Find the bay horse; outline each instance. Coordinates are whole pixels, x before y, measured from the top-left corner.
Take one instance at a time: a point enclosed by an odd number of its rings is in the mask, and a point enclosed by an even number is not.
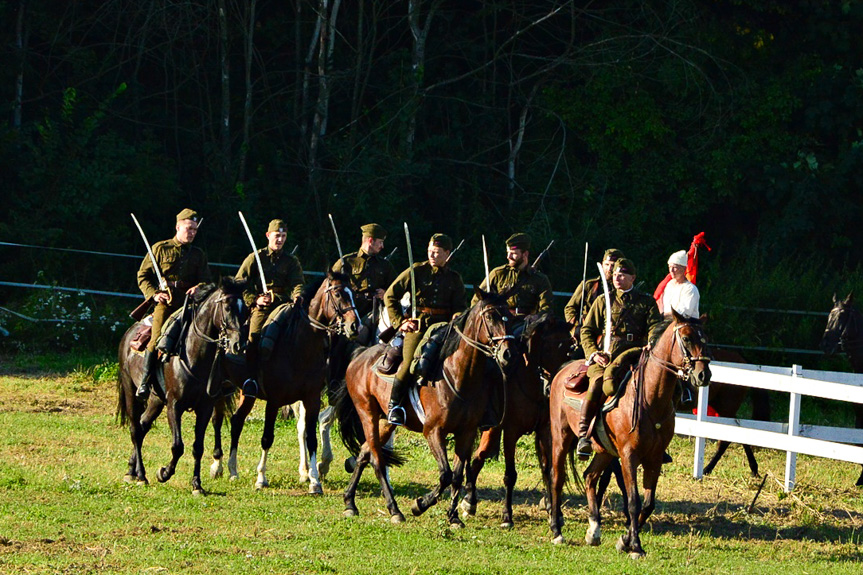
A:
[[[269,356],[261,358],[259,379],[260,387],[259,397],[266,401],[264,428],[261,439],[262,454],[257,467],[256,490],[268,487],[266,468],[268,453],[273,444],[275,423],[281,407],[300,401],[303,405],[303,431],[298,432],[308,456],[309,493],[321,495],[320,469],[317,464],[317,438],[316,429],[326,377],[326,358],[325,341],[328,333],[343,333],[351,340],[358,335],[359,319],[346,275],[330,271],[318,282],[313,283],[304,290],[303,301],[309,301],[308,310],[300,306],[293,306],[285,323],[288,327],[277,340]],[[245,421],[257,398],[243,396],[231,418],[231,441],[228,467],[231,480],[238,477],[237,453],[239,441]],[[244,367],[231,373],[232,381],[243,381],[246,375]]]
[[[585,487],[590,523],[584,540],[590,545],[599,545],[601,534],[600,499],[597,484],[605,468],[619,457],[624,484],[623,507],[629,530],[617,541],[617,549],[637,559],[645,555],[640,539],[640,530],[655,508],[655,491],[662,465],[663,455],[674,434],[675,412],[675,396],[679,378],[684,378],[697,387],[708,385],[710,380],[709,349],[699,320],[684,318],[674,311],[661,336],[651,350],[646,348],[632,378],[623,391],[616,408],[598,415],[592,440],[595,455],[584,472]],[[565,397],[564,383],[570,376],[569,369],[577,369],[578,362],[574,362],[556,374],[551,386],[550,407],[552,447],[550,516],[549,522],[555,544],[563,543],[562,529],[561,494],[566,477],[565,460],[569,456],[572,472],[576,473],[573,451],[583,391],[572,399]],[[644,492],[643,508],[638,489],[637,472],[640,465],[643,469],[642,487]]]
[[[166,364],[161,364],[157,376],[165,381],[165,400],[155,392],[151,393],[146,404],[135,398],[136,382],[140,379],[143,369],[143,357],[129,347],[140,323],[133,324],[121,339],[118,356],[118,402],[117,411],[121,424],[128,423],[133,446],[125,481],[148,484],[142,457],[142,444],[154,421],[165,407],[172,436],[171,461],[159,470],[157,477],[160,482],[166,482],[175,472],[177,462],[184,452],[181,428],[182,413],[193,410],[196,416],[195,431],[192,453],[195,461],[191,483],[193,494],[204,494],[199,477],[205,432],[216,404],[222,400],[221,393],[210,393],[209,386],[222,383],[225,353],[239,353],[244,338],[241,333],[244,311],[241,298],[245,283],[224,276],[218,288],[212,284],[200,287],[193,296],[192,315],[185,337],[181,338],[177,355],[172,355]]]
[[[844,300],[833,296],[833,306],[829,314],[827,324],[820,345],[821,350],[827,355],[832,355],[840,349],[845,353],[855,373],[863,373],[863,314],[853,306],[853,292],[850,292]],[[863,404],[855,403],[853,405],[855,416],[855,428],[859,429],[863,428]],[[859,487],[863,487],[863,468],[855,484]]]
[[[506,304],[507,295],[489,294],[475,287],[479,302],[449,322],[449,332],[441,348],[442,367],[417,392],[423,414],[419,414],[410,401],[406,401],[406,430],[423,433],[438,467],[439,477],[438,486],[412,503],[412,514],[418,516],[436,503],[447,486],[451,487],[452,501],[447,515],[450,526],[464,527],[458,515],[457,503],[464,478],[473,483],[469,460],[481,418],[489,402],[490,392],[484,381],[488,358],[493,358],[497,367],[506,374],[515,352],[513,337],[509,328],[511,315]],[[382,494],[393,523],[405,522],[394,496],[387,472],[388,465],[401,463],[400,458],[384,446],[397,426],[387,423],[387,408],[392,384],[378,375],[375,366],[385,349],[382,344],[360,351],[350,363],[336,408],[342,440],[357,462],[344,494],[345,516],[357,516],[355,493],[364,469],[370,462],[381,486]],[[446,438],[454,435],[454,464],[451,469],[448,459]]]
[[[487,386],[501,386],[505,393],[503,418],[500,425],[483,432],[471,463],[473,483],[465,482],[465,496],[460,506],[464,515],[475,515],[477,499],[476,482],[486,460],[499,453],[502,437],[505,466],[504,478],[505,494],[502,513],[501,528],[513,528],[512,499],[518,475],[515,463],[516,446],[520,437],[535,432],[535,447],[540,466],[547,478],[550,445],[549,402],[545,392],[546,385],[567,359],[572,343],[571,324],[557,321],[551,313],[526,316],[525,327],[512,373],[503,383],[499,371],[486,372]]]

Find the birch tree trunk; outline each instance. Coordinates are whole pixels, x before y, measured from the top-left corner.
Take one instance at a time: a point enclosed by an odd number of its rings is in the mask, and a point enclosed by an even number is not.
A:
[[[12,126],[15,132],[20,130],[22,121],[24,70],[26,38],[26,33],[24,27],[24,23],[26,8],[26,0],[20,0],[16,24],[16,35],[15,46],[18,62],[18,69],[16,77],[15,95],[14,97]]]
[[[230,169],[230,71],[228,37],[228,26],[225,0],[217,0],[218,12],[220,47],[221,94],[220,125],[220,138],[221,156],[219,160],[222,184],[227,185]]]
[[[257,0],[250,0],[247,15],[248,18],[245,37],[246,43],[244,57],[245,55],[245,96],[243,114],[243,137],[239,160],[238,179],[239,182],[245,182],[247,157],[250,144],[250,134],[252,118],[252,106],[253,88],[251,78],[251,74],[254,52],[254,33],[256,18],[256,8]]]
[[[412,160],[415,146],[417,119],[422,99],[420,94],[424,81],[425,50],[429,30],[435,14],[441,4],[442,0],[433,0],[424,24],[420,24],[423,0],[409,0],[408,7],[408,21],[413,39],[412,62],[411,66],[412,104],[409,108],[405,141],[405,152],[407,159]]]

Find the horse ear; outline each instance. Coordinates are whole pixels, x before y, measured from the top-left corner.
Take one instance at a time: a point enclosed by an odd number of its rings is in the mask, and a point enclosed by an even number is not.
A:
[[[478,285],[474,285],[474,292],[476,296],[477,296],[479,300],[482,300],[486,298],[488,294],[481,289]]]
[[[674,322],[678,323],[682,323],[686,321],[685,317],[679,313],[672,307],[672,309],[671,310]]]
[[[851,290],[848,294],[845,299],[845,303],[848,304],[852,304],[853,302],[853,290]]]
[[[699,320],[702,324],[706,324],[708,322],[709,316],[707,313],[704,313],[700,316]]]

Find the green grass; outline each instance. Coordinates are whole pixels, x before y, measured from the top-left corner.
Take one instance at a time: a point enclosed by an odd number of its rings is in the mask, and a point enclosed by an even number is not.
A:
[[[5,573],[451,573],[766,573],[860,573],[863,503],[854,483],[860,466],[799,456],[797,491],[787,496],[781,488],[785,454],[761,450],[756,452],[767,479],[751,513],[746,512],[761,482],[749,478],[741,447],[733,446],[712,476],[696,482],[691,475],[692,441],[677,437],[670,448],[675,461],[666,467],[658,488],[658,508],[642,535],[648,556],[638,563],[616,552],[613,544],[623,529],[619,495],[614,488],[603,509],[603,544],[594,548],[582,543],[586,521],[583,495],[570,491],[565,511],[567,545],[552,546],[545,512],[539,508],[539,477],[529,439],[521,441],[514,530],[498,528],[503,461],[489,461],[480,479],[481,499],[478,514],[460,531],[447,527],[444,501],[417,519],[409,515],[410,500],[430,488],[438,475],[421,435],[400,434],[397,445],[408,455],[407,465],[391,472],[399,504],[409,517],[404,525],[391,525],[372,472],[365,473],[357,499],[361,517],[344,519],[342,496],[348,477],[340,467],[346,451],[339,443],[323,497],[310,497],[296,476],[296,436],[292,422],[279,422],[269,464],[270,490],[253,490],[263,414],[258,405],[245,429],[240,449],[240,481],[204,478],[205,498],[190,495],[192,414],[183,417],[187,451],[174,478],[165,484],[155,483],[155,471],[169,460],[169,433],[164,415],[146,440],[144,458],[152,484],[146,488],[121,482],[131,447],[127,430],[117,427],[114,417],[115,393],[109,363],[100,368],[81,367],[81,361],[56,359],[42,364],[5,362],[0,380],[0,572]]]

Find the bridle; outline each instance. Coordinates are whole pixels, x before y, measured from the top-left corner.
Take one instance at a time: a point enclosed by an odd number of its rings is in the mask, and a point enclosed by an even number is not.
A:
[[[490,320],[489,316],[496,312],[500,317],[500,322],[503,323],[505,328],[511,316],[508,308],[504,305],[494,305],[488,304],[478,311],[487,336],[486,339],[492,343],[488,344],[472,338],[463,333],[457,325],[453,324],[453,327],[456,332],[467,344],[476,349],[488,357],[492,358],[503,372],[505,342],[515,340],[515,335],[507,334],[500,336],[494,336],[490,324]]]
[[[198,323],[199,312],[200,310],[198,306],[193,306],[193,316],[190,321],[191,330],[194,335],[204,341],[212,344],[216,344],[218,349],[225,352],[231,352],[236,354],[240,352],[242,337],[236,338],[238,343],[233,344],[235,349],[231,349],[231,334],[241,334],[240,321],[237,321],[237,328],[229,326],[230,322],[226,316],[225,310],[232,305],[237,304],[239,308],[239,300],[238,296],[229,294],[224,294],[217,299],[212,303],[218,306],[211,319],[211,323],[219,327],[219,333],[217,337],[213,338],[204,333]]]
[[[674,327],[674,342],[678,347],[683,357],[683,365],[679,365],[656,356],[653,349],[650,350],[649,359],[655,362],[663,369],[673,374],[679,379],[691,381],[691,377],[696,363],[701,362],[709,364],[712,358],[709,354],[702,353],[707,348],[704,335],[700,328],[691,324],[679,324]],[[695,334],[701,344],[701,355],[694,356],[687,345],[687,338],[681,335],[681,330],[685,325],[695,330]]]
[[[325,307],[328,306],[335,310],[336,317],[327,325],[309,316],[309,320],[313,328],[326,332],[332,335],[347,335],[345,328],[346,323],[345,316],[352,310],[356,318],[359,318],[359,314],[356,308],[353,294],[350,288],[344,285],[336,285],[332,284],[330,279],[327,279],[327,286],[324,291],[326,299]],[[337,297],[338,292],[346,295],[350,305],[345,307],[342,303],[342,298]]]

